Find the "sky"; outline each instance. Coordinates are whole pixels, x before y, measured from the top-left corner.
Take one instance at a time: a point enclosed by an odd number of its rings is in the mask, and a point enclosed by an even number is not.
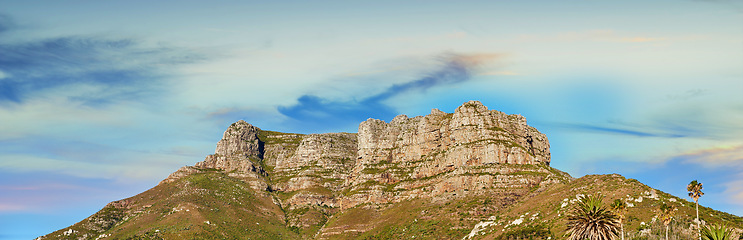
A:
[[[152,187],[179,168],[205,159],[230,123],[243,119],[262,129],[298,133],[357,132],[358,123],[371,117],[389,121],[396,115],[420,116],[436,108],[449,113],[468,100],[479,100],[491,109],[526,116],[528,123],[549,136],[553,166],[578,177],[588,174],[618,173],[679,197],[686,197],[686,184],[695,179],[703,183],[705,193],[699,204],[742,216],[743,208],[743,2],[737,0],[609,1],[150,1],[0,1],[0,239],[30,239],[69,226],[98,211],[109,202],[132,196]]]

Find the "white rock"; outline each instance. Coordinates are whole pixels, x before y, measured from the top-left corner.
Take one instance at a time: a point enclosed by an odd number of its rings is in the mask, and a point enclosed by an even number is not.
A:
[[[518,219],[517,219],[512,222],[511,221],[511,225],[519,225],[524,221],[522,220],[524,219],[520,218]]]
[[[487,227],[492,225],[495,223],[492,221],[488,221],[484,222],[480,222],[474,226],[474,227],[470,233],[461,239],[469,239],[477,235],[483,230]]]

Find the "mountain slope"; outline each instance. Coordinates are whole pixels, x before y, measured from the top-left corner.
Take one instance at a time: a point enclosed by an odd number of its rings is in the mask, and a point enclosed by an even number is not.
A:
[[[383,239],[417,238],[440,239],[482,238],[486,239],[513,238],[562,239],[565,228],[565,214],[580,194],[603,194],[608,202],[621,198],[635,206],[629,208],[625,229],[629,236],[654,238],[659,228],[652,218],[659,202],[665,201],[679,208],[672,235],[680,239],[692,239],[694,232],[690,228],[692,204],[618,175],[587,176],[577,179],[549,166],[551,159],[547,137],[526,124],[524,117],[489,110],[476,100],[464,104],[450,114],[433,109],[430,115],[411,118],[401,115],[389,122],[371,119],[360,124],[359,133],[295,134],[262,130],[241,120],[231,125],[225,132],[214,153],[195,165],[179,169],[155,187],[133,197],[110,203],[99,212],[73,226],[45,235],[42,239]],[[706,221],[743,228],[743,218],[705,208],[700,208],[700,216]],[[645,222],[652,231],[640,234],[641,222]]]

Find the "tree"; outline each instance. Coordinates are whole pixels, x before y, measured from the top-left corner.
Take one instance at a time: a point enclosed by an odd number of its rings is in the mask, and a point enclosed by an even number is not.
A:
[[[675,214],[676,209],[675,208],[664,203],[660,206],[660,207],[658,215],[658,219],[666,226],[665,235],[666,240],[668,240],[668,233],[669,225],[671,222]]]
[[[615,200],[611,205],[612,210],[613,210],[618,217],[619,222],[620,226],[621,235],[621,239],[624,240],[624,236],[623,221],[625,216],[624,216],[627,206],[627,205],[623,200],[619,199],[615,199]]]
[[[603,196],[588,196],[580,199],[569,215],[567,224],[569,239],[574,240],[614,240],[617,236],[617,229],[619,225],[618,216],[602,205]]]
[[[700,224],[701,220],[699,219],[698,204],[698,199],[705,194],[702,191],[702,183],[698,182],[697,180],[693,180],[687,185],[687,189],[689,197],[693,199],[695,201],[696,205],[696,220],[698,227],[697,225],[700,240],[702,239],[701,234],[701,229]]]
[[[731,240],[732,238],[732,231],[730,231],[730,229],[725,226],[715,225],[709,225],[711,226],[706,226],[701,233],[702,239],[705,240]]]

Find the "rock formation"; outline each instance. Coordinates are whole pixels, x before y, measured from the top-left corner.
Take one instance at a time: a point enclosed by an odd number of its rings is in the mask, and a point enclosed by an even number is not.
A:
[[[164,187],[174,184],[187,188],[192,185],[179,180],[215,170],[244,183],[261,199],[270,199],[285,214],[279,217],[290,227],[313,231],[321,237],[334,235],[336,230],[317,230],[335,213],[364,204],[385,204],[423,198],[436,202],[445,202],[488,193],[510,201],[543,184],[564,180],[568,176],[550,168],[549,143],[546,136],[526,124],[525,118],[519,115],[508,115],[498,111],[489,110],[478,101],[470,101],[457,108],[453,114],[433,109],[429,115],[410,118],[404,115],[397,116],[389,123],[372,118],[359,124],[358,133],[295,134],[262,130],[242,120],[230,125],[217,145],[214,154],[207,156],[204,161],[180,169],[161,182]],[[180,194],[197,194],[205,189],[192,189]]]
[[[597,193],[634,203],[627,213],[640,220],[627,223],[626,229],[638,229],[641,221],[651,222],[652,215],[646,210],[663,201],[677,202],[676,198],[619,175],[587,176],[574,181],[569,175],[549,166],[551,160],[548,137],[527,125],[525,117],[490,110],[477,101],[470,101],[457,108],[452,114],[433,109],[429,115],[410,118],[402,114],[388,122],[370,119],[359,124],[358,133],[295,134],[262,130],[241,120],[230,125],[217,145],[214,153],[201,162],[179,169],[155,187],[133,197],[111,203],[95,214],[70,227],[56,231],[39,239],[274,239],[465,239],[475,238],[496,239],[557,239],[564,231],[566,212],[579,196]],[[707,219],[743,227],[743,218],[702,208]],[[686,228],[676,238],[685,240],[697,233]],[[678,207],[689,213],[693,212],[693,204]],[[691,220],[681,219],[688,227]]]
[[[550,159],[549,143],[546,136],[527,124],[524,116],[507,114],[487,108],[478,101],[469,101],[457,108],[454,113],[445,113],[434,108],[429,115],[411,118],[401,114],[388,123],[380,120],[370,119],[361,123],[357,134],[345,133],[311,134],[307,135],[264,131],[241,120],[231,125],[224,133],[216,148],[215,153],[193,167],[184,167],[164,181],[169,182],[193,172],[197,169],[219,169],[246,180],[257,189],[292,193],[291,197],[281,200],[282,205],[296,207],[311,205],[348,208],[364,203],[377,203],[394,202],[419,197],[446,197],[466,195],[465,189],[481,189],[485,186],[524,186],[538,184],[544,181],[544,177],[519,176],[515,179],[504,174],[521,170],[508,164],[549,165]],[[498,168],[481,168],[495,164],[505,165]]]
[[[183,167],[163,182],[169,182],[192,173],[198,169],[218,169],[245,180],[256,190],[278,192],[278,202],[289,210],[309,208],[329,214],[323,207],[346,209],[365,203],[383,203],[396,202],[422,197],[443,200],[491,191],[498,188],[523,188],[538,185],[552,179],[547,167],[550,162],[549,143],[546,136],[527,124],[525,118],[519,115],[510,115],[487,108],[478,101],[470,101],[460,106],[452,114],[433,109],[429,115],[410,118],[405,115],[398,116],[388,123],[380,120],[370,119],[359,124],[358,134],[344,133],[311,134],[307,135],[264,131],[241,120],[231,125],[218,143],[215,153],[193,167]],[[522,175],[509,174],[525,170],[517,165],[532,166],[544,166],[529,169],[542,174]],[[296,223],[297,227],[308,224]]]
[[[457,108],[454,113],[445,113],[434,108],[430,115],[411,118],[404,115],[397,116],[389,123],[380,120],[370,119],[360,124],[358,136],[358,160],[347,183],[354,194],[345,195],[343,209],[367,202],[380,203],[405,200],[417,197],[449,197],[449,192],[458,192],[460,197],[470,193],[469,189],[481,189],[499,185],[519,185],[538,184],[545,179],[539,178],[521,177],[517,179],[494,175],[518,171],[515,167],[481,168],[484,166],[496,164],[513,164],[548,165],[550,161],[549,143],[545,135],[526,124],[525,118],[519,115],[507,115],[501,112],[489,110],[478,101],[470,101]],[[390,188],[395,191],[385,191]]]

